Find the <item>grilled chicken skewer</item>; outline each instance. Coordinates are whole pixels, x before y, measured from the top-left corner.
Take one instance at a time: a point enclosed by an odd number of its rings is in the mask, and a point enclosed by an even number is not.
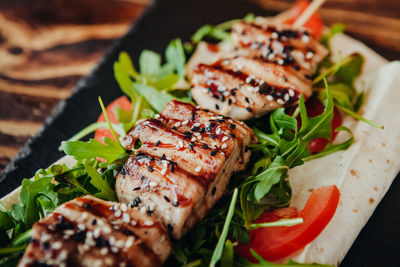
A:
[[[115,189],[120,202],[135,206],[159,219],[168,229],[174,238],[178,239],[197,222],[203,218],[207,212],[224,193],[233,173],[244,170],[249,160],[250,154],[247,146],[257,141],[253,133],[245,124],[211,112],[197,108],[190,104],[177,101],[170,101],[156,119],[147,119],[139,122],[123,141],[124,146],[130,151],[140,140],[141,146],[134,155],[129,158],[117,177]]]
[[[32,232],[32,240],[18,266],[105,266],[160,266],[168,257],[172,247],[165,228],[154,218],[140,212],[138,208],[131,208],[124,204],[104,201],[90,196],[85,196],[68,202],[58,207],[53,213],[34,225]]]
[[[319,43],[312,36],[306,29],[272,23],[270,19],[259,18],[254,21],[241,21],[233,24],[231,34],[231,42],[216,46],[201,43],[187,66],[188,75],[191,80],[193,97],[200,106],[239,120],[244,120],[263,115],[277,108],[290,106],[296,104],[302,93],[307,99],[312,93],[312,77],[318,64],[327,54],[327,50]]]

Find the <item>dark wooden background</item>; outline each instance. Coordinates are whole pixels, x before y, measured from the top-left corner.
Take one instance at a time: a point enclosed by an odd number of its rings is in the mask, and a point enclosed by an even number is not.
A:
[[[151,0],[37,0],[33,1],[21,0],[0,0],[0,172],[16,154],[23,143],[39,130],[43,122],[60,100],[69,96],[79,79],[89,73],[96,65],[101,56],[113,41],[123,35],[134,20],[138,18],[145,8],[151,4]],[[327,25],[338,22],[347,23],[347,33],[363,41],[390,60],[400,59],[400,0],[328,0],[319,12]],[[260,7],[278,12],[290,7],[292,0],[251,0],[257,3]]]

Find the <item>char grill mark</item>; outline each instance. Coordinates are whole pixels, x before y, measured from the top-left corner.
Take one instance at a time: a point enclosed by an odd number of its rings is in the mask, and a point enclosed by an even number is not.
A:
[[[170,101],[162,112],[153,119],[142,120],[124,139],[123,144],[127,149],[131,149],[136,140],[141,140],[142,145],[136,153],[128,159],[124,166],[124,172],[117,175],[116,190],[119,200],[124,203],[133,205],[157,218],[169,229],[172,236],[178,239],[199,220],[204,217],[207,212],[222,195],[226,188],[232,173],[243,170],[249,159],[250,152],[243,152],[247,145],[256,142],[254,134],[244,124],[214,113],[194,107],[193,105],[176,101]],[[153,171],[149,171],[149,165]],[[139,197],[140,201],[136,201]]]
[[[207,108],[223,115],[227,115],[240,120],[244,120],[263,115],[277,108],[291,106],[297,103],[301,94],[306,98],[312,94],[312,76],[318,64],[327,54],[327,50],[320,44],[303,28],[296,29],[291,26],[283,25],[272,25],[258,19],[253,22],[242,21],[234,24],[231,32],[232,46],[230,50],[225,49],[225,53],[216,53],[207,49],[202,43],[189,63],[188,75],[191,79],[193,97],[201,107]],[[202,62],[203,57],[208,59]]]
[[[124,204],[103,201],[92,197],[86,196],[66,203],[57,208],[54,212],[33,226],[32,240],[18,266],[33,266],[38,263],[51,265],[70,266],[94,266],[98,263],[102,266],[113,266],[120,263],[130,266],[160,266],[168,257],[171,247],[165,228],[153,218],[141,213],[137,208],[133,209]]]

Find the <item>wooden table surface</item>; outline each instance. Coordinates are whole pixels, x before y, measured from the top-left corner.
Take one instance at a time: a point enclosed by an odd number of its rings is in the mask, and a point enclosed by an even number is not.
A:
[[[95,66],[101,56],[113,41],[125,33],[132,21],[136,19],[151,2],[147,0],[46,0],[39,1],[20,0],[0,0],[0,169],[0,173],[16,154],[21,146],[38,131],[46,117],[50,115],[59,101],[69,96],[79,79],[89,73]],[[382,55],[391,60],[400,59],[400,0],[328,0],[319,12],[327,26],[337,22],[344,22],[348,33],[369,45]],[[290,0],[251,0],[263,8],[279,12],[288,8],[294,2]]]

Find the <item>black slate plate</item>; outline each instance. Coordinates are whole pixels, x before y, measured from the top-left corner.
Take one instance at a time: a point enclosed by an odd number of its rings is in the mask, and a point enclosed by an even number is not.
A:
[[[0,196],[3,196],[19,186],[23,177],[32,177],[36,169],[47,167],[63,155],[57,149],[62,140],[67,139],[82,128],[96,120],[100,112],[97,98],[100,94],[106,104],[122,94],[113,78],[112,65],[120,51],[125,50],[131,55],[133,59],[137,59],[141,50],[150,49],[159,52],[163,52],[170,39],[179,37],[186,41],[196,29],[202,25],[209,23],[219,23],[230,19],[243,17],[247,13],[252,12],[258,15],[271,15],[271,13],[247,2],[238,0],[160,0],[154,4],[130,30],[126,36],[116,42],[95,70],[91,74],[80,81],[71,97],[60,103],[52,116],[48,118],[39,133],[25,144],[17,156],[0,176]],[[400,266],[400,202],[400,182],[397,178],[381,202],[343,261],[341,266]]]

